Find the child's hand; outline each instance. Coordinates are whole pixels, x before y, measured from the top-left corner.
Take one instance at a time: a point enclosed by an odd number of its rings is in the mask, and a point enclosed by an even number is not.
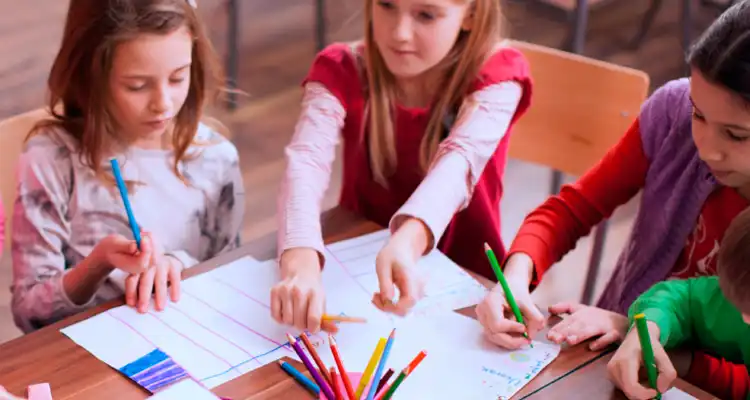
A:
[[[321,274],[320,261],[317,251],[309,248],[295,248],[284,251],[280,259],[280,266],[282,273],[282,280],[271,289],[271,309],[272,317],[276,322],[292,326],[300,330],[306,330],[312,333],[316,333],[321,330],[333,333],[337,332],[338,328],[334,323],[321,321],[325,308],[325,296]]]
[[[129,275],[125,281],[125,294],[126,302],[129,306],[136,307],[139,312],[143,313],[147,312],[152,293],[154,296],[156,310],[161,311],[166,307],[167,297],[173,302],[179,301],[180,291],[181,273],[184,267],[180,261],[173,257],[164,255],[162,249],[150,234],[144,234],[142,238],[141,245],[142,249],[149,247],[151,256],[148,269],[142,273]]]
[[[374,305],[381,310],[403,316],[407,314],[424,295],[425,278],[417,271],[417,262],[425,251],[428,240],[427,228],[421,221],[411,218],[402,224],[398,230],[391,236],[385,246],[381,249],[376,258],[376,269],[379,281],[380,292],[374,294],[372,300]],[[395,292],[394,285],[399,291],[399,299],[394,303]]]
[[[601,336],[588,347],[593,350],[600,350],[612,343],[622,340],[628,330],[628,318],[620,314],[598,308],[575,303],[559,303],[549,307],[549,313],[554,314],[568,313],[570,315],[550,329],[547,335],[548,339],[558,344],[566,342],[572,346],[594,337]]]
[[[637,330],[634,326],[627,335],[607,366],[609,378],[616,386],[622,390],[629,399],[640,399],[644,400],[654,398],[657,394],[656,390],[639,383],[639,374],[643,361],[642,351]],[[669,357],[659,342],[659,327],[649,320],[648,327],[654,353],[654,359],[658,371],[657,388],[660,393],[665,393],[671,386],[677,375]]]
[[[528,283],[515,279],[511,276],[507,276],[508,285],[523,316],[525,325],[516,321],[512,310],[508,303],[502,286],[498,283],[476,307],[476,313],[479,321],[483,326],[487,338],[494,343],[506,349],[517,349],[528,344],[545,325],[545,320],[544,316],[535,305],[528,289]],[[528,334],[529,340],[523,336],[524,331]]]
[[[98,258],[111,267],[119,269],[129,274],[138,274],[147,270],[150,264],[153,253],[153,246],[149,234],[143,233],[141,241],[141,249],[139,250],[135,241],[116,234],[110,235],[101,240],[92,251]]]

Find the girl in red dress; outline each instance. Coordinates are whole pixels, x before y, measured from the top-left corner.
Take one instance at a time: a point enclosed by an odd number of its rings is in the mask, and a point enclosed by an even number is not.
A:
[[[320,273],[325,262],[320,223],[321,200],[328,186],[337,143],[343,138],[343,185],[339,205],[390,229],[392,235],[377,256],[376,266],[380,289],[372,299],[381,310],[403,315],[421,298],[423,287],[416,261],[436,247],[459,265],[486,276],[493,277],[482,246],[487,241],[502,258],[505,250],[501,240],[500,209],[503,176],[511,127],[530,105],[531,87],[528,65],[522,54],[501,41],[501,10],[498,0],[365,0],[366,35],[362,43],[331,45],[318,54],[304,82],[302,112],[292,140],[286,150],[288,164],[279,203],[279,260],[283,278],[271,291],[272,316],[279,322],[314,332],[319,331],[325,302]],[[333,332],[336,327],[325,322],[321,329]],[[393,301],[396,286],[400,297]]]

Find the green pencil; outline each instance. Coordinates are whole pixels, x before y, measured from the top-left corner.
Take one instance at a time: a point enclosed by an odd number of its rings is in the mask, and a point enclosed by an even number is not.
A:
[[[500,267],[497,259],[493,251],[489,245],[485,242],[485,251],[495,274],[504,291],[507,300],[518,322],[524,324],[523,317]],[[524,332],[523,336],[529,339],[528,333]],[[533,348],[533,344],[529,345]]]
[[[661,399],[661,395],[658,391],[657,386],[657,369],[655,363],[655,359],[645,316],[645,314],[641,313],[634,316],[636,326],[642,350],[643,359],[647,372],[649,383],[653,389],[657,390],[657,395],[655,399]]]

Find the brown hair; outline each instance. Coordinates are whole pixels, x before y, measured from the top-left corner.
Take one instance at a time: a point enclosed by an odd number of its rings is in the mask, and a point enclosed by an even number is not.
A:
[[[469,89],[471,84],[477,77],[482,65],[502,38],[502,18],[500,2],[496,0],[457,0],[471,3],[469,11],[472,15],[472,25],[469,30],[461,31],[453,47],[446,57],[435,68],[442,72],[443,80],[438,86],[446,90],[440,90],[440,95],[432,104],[427,128],[420,147],[420,165],[425,173],[437,150],[443,131],[443,120],[446,114],[457,108]],[[396,167],[396,154],[392,108],[395,98],[395,79],[388,69],[375,44],[372,25],[374,0],[365,0],[365,15],[364,62],[367,75],[368,97],[369,138],[368,143],[371,166],[376,181],[385,185],[387,177],[393,173]]]
[[[60,127],[75,139],[80,149],[82,162],[92,168],[97,176],[107,181],[112,178],[101,173],[101,163],[105,150],[104,133],[113,134],[114,124],[106,108],[109,90],[107,82],[112,66],[112,58],[117,45],[145,33],[156,34],[168,34],[184,26],[190,30],[194,39],[189,91],[184,105],[175,117],[172,138],[174,157],[173,171],[178,177],[183,178],[177,167],[195,138],[204,106],[209,98],[213,99],[222,80],[220,68],[213,49],[195,9],[188,0],[70,0],[61,46],[52,67],[48,81],[49,98],[48,107],[54,119],[43,121],[32,130],[32,135],[41,128],[53,126]]]
[[[750,312],[750,208],[747,208],[735,217],[725,232],[719,251],[717,261],[717,272],[720,286],[725,297],[743,312]]]

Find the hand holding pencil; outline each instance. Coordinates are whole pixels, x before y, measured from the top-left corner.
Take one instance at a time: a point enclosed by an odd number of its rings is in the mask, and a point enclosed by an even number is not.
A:
[[[490,265],[499,282],[476,308],[477,318],[484,328],[487,338],[494,343],[506,349],[517,349],[529,345],[531,341],[540,330],[544,328],[545,319],[534,303],[529,291],[529,284],[530,274],[521,277],[509,271],[506,275],[501,269],[500,265],[491,248],[485,244],[485,250]],[[506,270],[511,266],[507,263]]]
[[[660,331],[657,325],[650,321],[646,322],[645,316],[636,316],[636,323],[631,329],[607,366],[609,378],[616,386],[624,392],[629,399],[647,399],[660,398],[660,393],[666,392],[677,377],[677,373],[669,357],[659,342]],[[646,370],[649,380],[645,383],[641,383],[639,377],[641,368]]]

